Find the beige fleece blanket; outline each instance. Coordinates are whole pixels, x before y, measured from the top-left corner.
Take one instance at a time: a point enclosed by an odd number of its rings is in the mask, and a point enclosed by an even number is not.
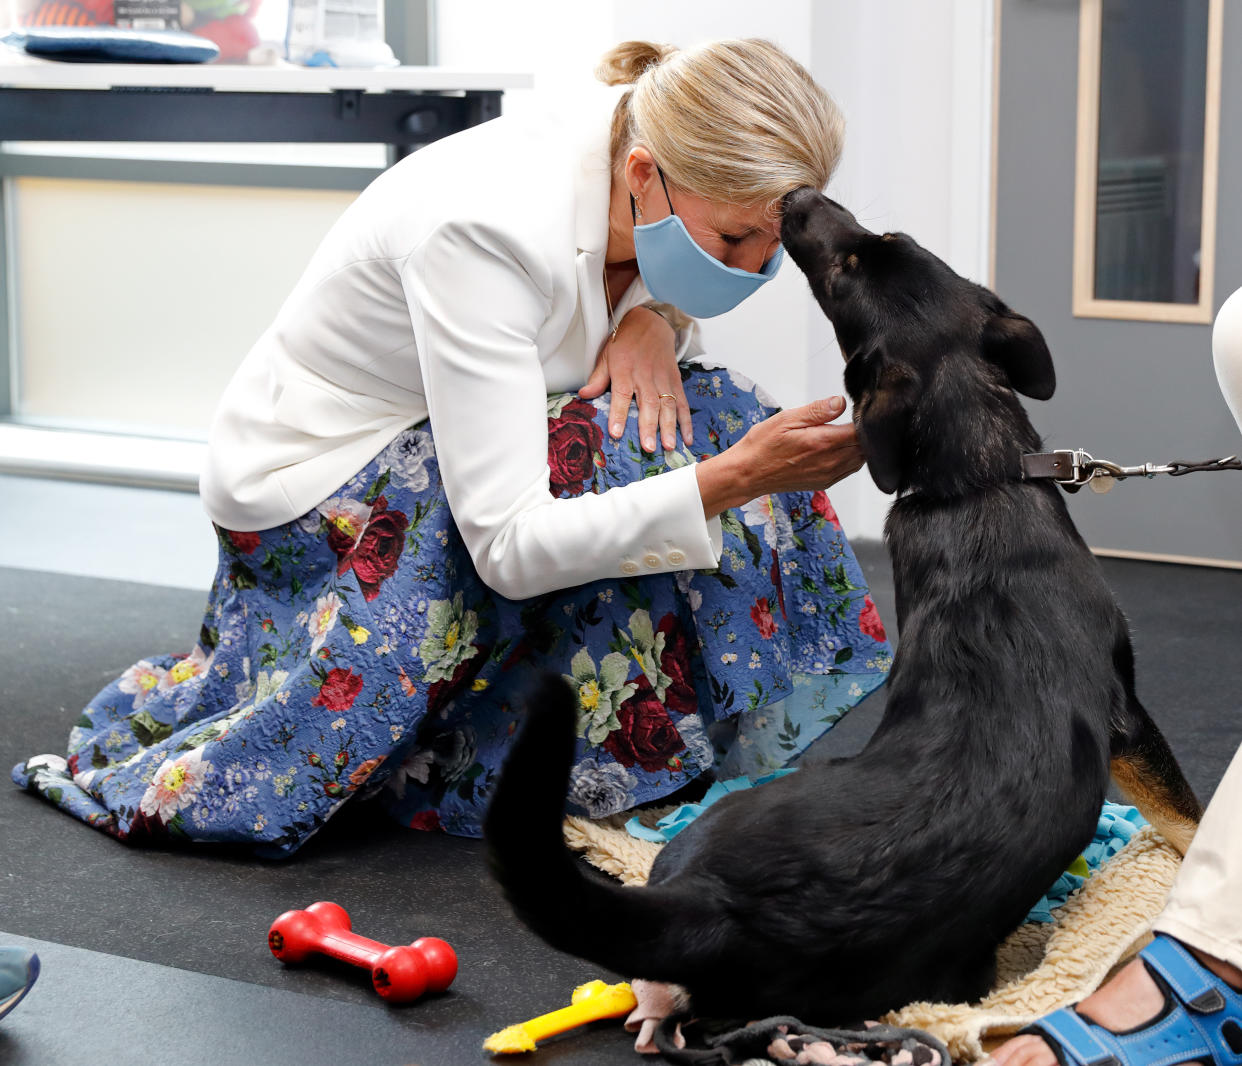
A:
[[[881,1021],[927,1030],[943,1040],[957,1062],[973,1062],[1001,1038],[1057,1008],[1077,1002],[1093,991],[1114,968],[1126,961],[1148,941],[1152,923],[1161,910],[1180,865],[1180,855],[1150,827],[1143,828],[1060,907],[1054,910],[1054,923],[1031,923],[1018,928],[998,949],[998,979],[992,992],[975,1004],[913,1003],[884,1017]],[[643,885],[661,845],[632,838],[624,829],[628,814],[597,821],[570,816],[565,823],[566,842],[595,866],[627,884]],[[642,821],[652,824],[672,807],[642,812]]]

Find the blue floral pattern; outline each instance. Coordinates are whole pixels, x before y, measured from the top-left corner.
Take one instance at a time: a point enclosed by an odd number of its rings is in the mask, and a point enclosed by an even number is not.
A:
[[[596,817],[668,795],[705,771],[758,777],[788,762],[885,679],[892,653],[853,554],[824,492],[765,497],[723,515],[724,553],[719,568],[595,582],[524,601],[505,600],[481,583],[444,501],[431,431],[422,423],[407,430],[335,494],[298,520],[255,534],[219,529],[220,561],[196,646],[188,654],[148,656],[130,667],[91,702],[70,734],[67,757],[37,755],[13,769],[14,781],[103,831],[132,842],[168,840],[245,843],[270,856],[292,853],[351,797],[373,796],[405,824],[475,836],[527,692],[542,671],[561,672],[577,692],[579,751],[570,786],[573,805]],[[549,398],[549,465],[556,496],[598,492],[695,461],[734,443],[772,410],[747,380],[723,370],[693,368],[682,371],[700,448],[648,454],[639,449],[634,411],[620,441],[605,435],[609,396],[588,403],[568,394]]]

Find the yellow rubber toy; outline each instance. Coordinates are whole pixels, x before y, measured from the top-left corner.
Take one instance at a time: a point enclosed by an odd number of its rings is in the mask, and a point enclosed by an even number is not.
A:
[[[572,994],[570,1006],[542,1015],[526,1022],[510,1026],[490,1036],[483,1044],[483,1050],[493,1054],[507,1054],[534,1051],[538,1041],[594,1021],[628,1015],[638,1004],[629,983],[606,985],[602,980],[594,980],[576,988]]]

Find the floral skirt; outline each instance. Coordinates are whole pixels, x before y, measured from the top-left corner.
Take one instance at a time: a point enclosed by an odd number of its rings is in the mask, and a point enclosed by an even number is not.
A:
[[[723,515],[724,552],[718,569],[603,580],[519,602],[499,597],[479,579],[449,512],[426,423],[409,428],[333,496],[293,522],[261,532],[219,531],[220,558],[197,645],[187,654],[152,655],[134,664],[92,700],[69,736],[67,757],[38,755],[13,769],[14,782],[107,833],[132,842],[177,840],[244,843],[267,855],[290,855],[351,797],[375,798],[406,825],[475,836],[534,678],[550,669],[571,681],[579,696],[578,750],[569,797],[574,808],[598,817],[666,796],[705,772],[758,777],[788,763],[884,679],[892,654],[854,555],[824,492],[767,496]],[[697,451],[641,452],[634,410],[619,442],[605,434],[609,399],[548,398],[552,492],[563,497],[603,491],[724,450],[772,412],[750,382],[725,370],[684,369]]]

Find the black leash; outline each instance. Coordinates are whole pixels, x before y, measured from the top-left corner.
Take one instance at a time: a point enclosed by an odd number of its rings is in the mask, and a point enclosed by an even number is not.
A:
[[[665,1061],[682,1066],[733,1066],[755,1060],[777,1062],[808,1061],[829,1062],[828,1054],[802,1057],[798,1054],[811,1044],[822,1043],[834,1049],[833,1059],[845,1066],[892,1066],[896,1061],[911,1066],[952,1066],[952,1059],[946,1045],[931,1034],[922,1030],[884,1025],[846,1029],[828,1029],[807,1025],[792,1016],[776,1016],[735,1028],[719,1023],[704,1025],[703,1048],[676,1047],[675,1035],[679,1025],[686,1029],[703,1023],[693,1021],[688,1011],[666,1017],[656,1031],[655,1042]],[[776,1059],[769,1049],[777,1039],[786,1044],[790,1055]]]
[[[1242,460],[1237,456],[1194,462],[1175,460],[1165,464],[1145,463],[1127,467],[1104,459],[1096,459],[1082,449],[1023,454],[1022,461],[1024,479],[1053,479],[1068,492],[1076,492],[1085,484],[1098,493],[1108,492],[1116,481],[1134,477],[1150,478],[1160,474],[1178,476],[1198,472],[1222,470],[1242,470]]]

